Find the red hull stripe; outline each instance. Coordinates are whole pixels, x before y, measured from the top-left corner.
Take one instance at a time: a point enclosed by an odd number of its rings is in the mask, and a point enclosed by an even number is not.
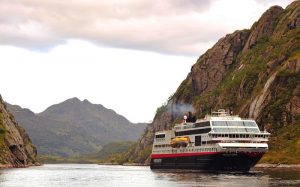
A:
[[[193,156],[205,155],[209,155],[220,154],[220,152],[199,152],[197,153],[185,153],[169,154],[153,154],[152,153],[151,158],[167,158],[178,157]]]

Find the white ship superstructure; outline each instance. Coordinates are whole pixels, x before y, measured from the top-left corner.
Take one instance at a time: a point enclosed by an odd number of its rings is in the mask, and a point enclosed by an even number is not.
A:
[[[256,164],[268,148],[268,137],[271,135],[265,131],[260,131],[255,121],[251,119],[243,119],[237,116],[232,116],[223,110],[220,110],[212,115],[207,116],[203,119],[192,122],[186,122],[176,125],[172,130],[166,131],[160,131],[155,134],[151,158],[151,169],[189,169],[212,170],[239,170],[246,171]]]

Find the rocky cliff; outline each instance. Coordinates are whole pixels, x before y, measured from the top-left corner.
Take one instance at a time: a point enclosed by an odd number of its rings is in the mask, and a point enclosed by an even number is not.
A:
[[[152,124],[148,126],[146,131],[139,141],[135,149],[128,153],[128,161],[137,162],[145,162],[149,161],[154,132],[170,128],[181,119],[183,113],[186,109],[193,110],[198,117],[202,117],[211,111],[223,108],[233,110],[235,114],[245,117],[255,118],[263,130],[265,128],[272,133],[270,157],[267,155],[265,161],[274,162],[279,162],[281,158],[291,158],[286,163],[296,163],[300,162],[300,137],[300,1],[295,1],[285,9],[278,6],[272,7],[264,13],[258,21],[248,30],[242,30],[229,34],[222,38],[210,49],[198,59],[196,63],[192,66],[191,71],[174,94],[168,101],[166,105],[161,106],[157,111]],[[283,133],[287,137],[282,137]]]
[[[0,95],[0,167],[25,167],[30,165],[34,165],[38,164],[36,161],[37,151],[34,145],[32,144],[30,139],[23,128],[15,121],[15,119],[11,113],[9,113]]]

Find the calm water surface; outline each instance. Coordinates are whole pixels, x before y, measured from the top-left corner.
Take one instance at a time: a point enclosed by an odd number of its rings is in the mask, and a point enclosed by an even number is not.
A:
[[[75,187],[104,186],[119,186],[124,187],[128,186],[132,187],[137,186],[164,186],[168,187],[187,186],[226,186],[230,187],[235,186],[245,186],[249,187],[260,186],[300,186],[300,171],[293,171],[289,170],[285,171],[254,171],[246,174],[228,173],[219,174],[213,173],[204,173],[192,171],[151,171],[149,167],[139,166],[109,166],[86,164],[51,164],[43,166],[17,169],[8,169],[0,170],[0,187],[17,187],[21,186],[30,187],[52,186]]]

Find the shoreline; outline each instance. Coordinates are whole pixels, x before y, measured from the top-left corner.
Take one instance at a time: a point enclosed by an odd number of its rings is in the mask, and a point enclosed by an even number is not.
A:
[[[36,164],[32,164],[20,166],[14,166],[10,164],[0,164],[0,169],[4,169],[19,168],[26,168],[34,166],[42,166],[43,164],[38,163]]]
[[[148,164],[134,163],[125,163],[121,164],[115,163],[97,163],[97,165],[113,165],[128,166],[151,166]]]
[[[295,169],[300,170],[300,164],[259,164],[255,165],[252,169]]]
[[[300,164],[267,164],[263,163],[261,164],[256,164],[253,168],[252,166],[251,170],[256,170],[273,169],[293,169],[300,170]],[[34,166],[40,166],[44,164],[32,164],[24,166],[17,166],[17,167],[10,164],[0,164],[0,169],[20,168],[26,168]],[[129,166],[150,166],[149,164],[133,163],[126,163],[122,164],[114,163],[95,163],[98,165],[112,165]],[[68,163],[58,163],[61,164],[70,164]],[[76,164],[82,164],[80,163],[73,163]],[[59,164],[57,163],[51,163],[54,164]]]

